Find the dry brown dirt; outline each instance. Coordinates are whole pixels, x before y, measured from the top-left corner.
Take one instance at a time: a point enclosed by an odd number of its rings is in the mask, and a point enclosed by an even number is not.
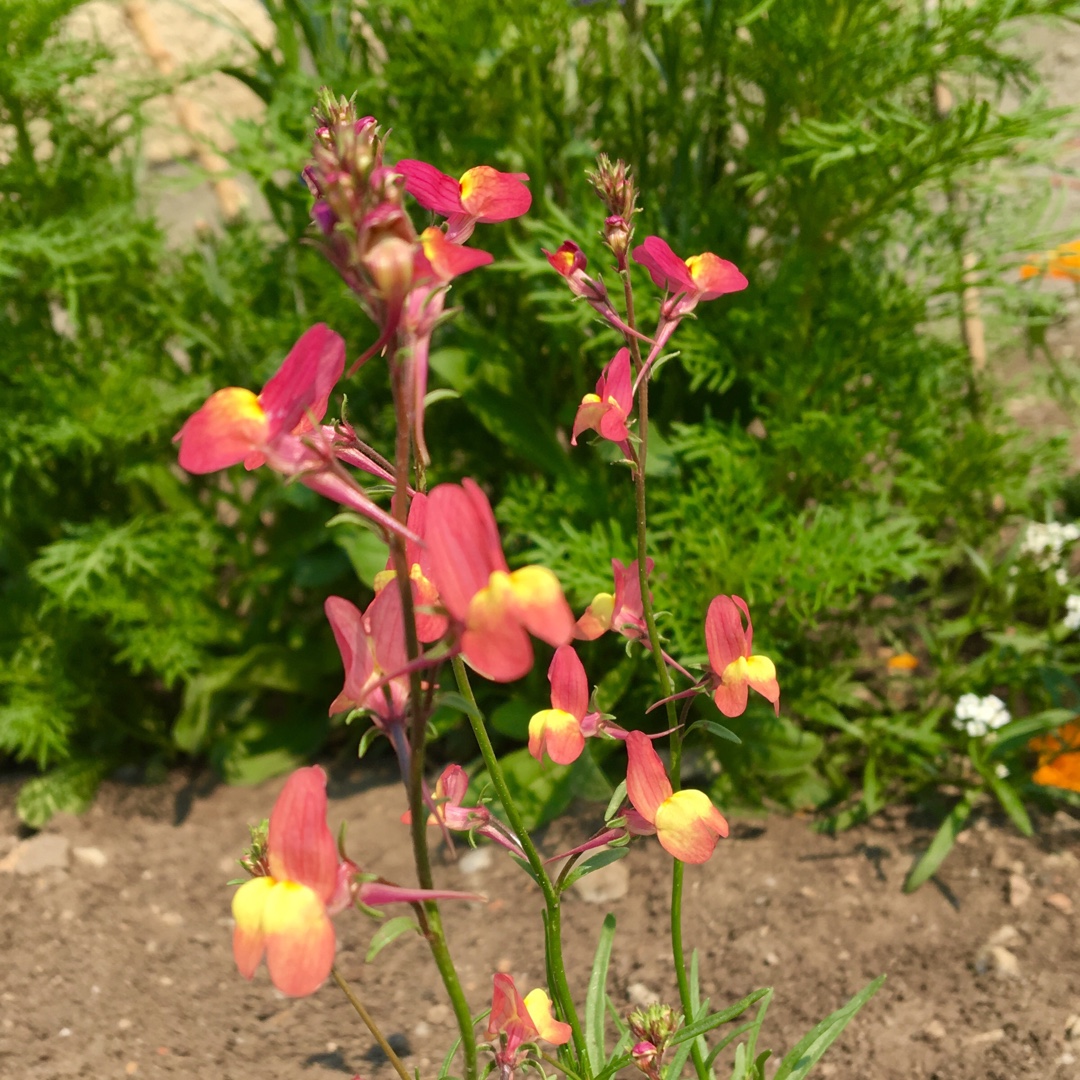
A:
[[[840,1080],[1001,1080],[1080,1077],[1080,1041],[1068,1041],[1069,1018],[1080,1012],[1080,944],[1074,915],[1046,903],[1055,893],[1080,906],[1080,822],[1059,813],[1032,843],[995,824],[979,822],[949,859],[938,878],[910,897],[900,892],[903,876],[931,834],[897,814],[831,839],[798,819],[739,820],[707,866],[687,870],[687,943],[701,949],[704,989],[716,1005],[733,1002],[761,984],[777,987],[763,1045],[786,1051],[807,1029],[881,972],[888,981],[812,1075]],[[224,1080],[393,1076],[333,984],[306,1000],[286,1000],[272,988],[263,969],[249,985],[236,972],[230,955],[229,881],[251,823],[267,814],[283,781],[232,789],[178,773],[161,785],[141,788],[110,781],[84,818],[57,818],[45,832],[70,844],[62,866],[33,873],[0,872],[0,1076],[8,1080],[178,1076]],[[652,994],[673,1001],[677,994],[665,960],[670,860],[652,838],[641,839],[604,885],[619,898],[599,904],[573,893],[564,905],[571,984],[581,996],[603,916],[610,909],[619,921],[609,990],[620,1009]],[[451,946],[474,1010],[487,1007],[493,971],[509,970],[524,990],[542,981],[541,900],[529,879],[497,851],[487,866],[466,874],[442,852],[436,859],[440,884],[486,893],[488,903],[445,905]],[[422,941],[400,938],[369,965],[363,961],[374,924],[348,911],[337,918],[340,966],[422,1078],[431,1078],[452,1038],[451,1017]],[[350,854],[370,870],[405,883],[412,880],[401,789],[385,771],[357,770],[331,777],[330,825],[347,822]],[[0,790],[0,866],[16,863],[15,784],[8,779]],[[556,852],[589,833],[594,807],[551,826],[542,847]],[[995,933],[1016,962],[1014,974],[979,972],[978,955]]]

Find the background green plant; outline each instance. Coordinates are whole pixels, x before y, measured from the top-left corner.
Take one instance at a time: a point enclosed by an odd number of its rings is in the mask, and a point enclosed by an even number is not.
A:
[[[701,658],[704,605],[717,592],[738,592],[752,604],[761,648],[777,658],[784,693],[781,719],[756,706],[734,726],[742,745],[700,740],[696,759],[725,805],[827,807],[841,826],[912,794],[948,803],[961,791],[998,793],[948,720],[958,693],[996,691],[1045,728],[1076,703],[1076,649],[1057,628],[1066,590],[1026,564],[1014,579],[1013,523],[1063,512],[1061,446],[1019,438],[997,406],[992,382],[974,378],[958,332],[962,251],[978,252],[990,302],[1026,319],[1024,294],[1004,284],[1004,255],[1030,243],[1063,113],[1046,107],[1036,74],[1014,46],[1029,16],[1079,17],[1073,0],[944,1],[930,20],[921,4],[864,0],[672,0],[662,3],[469,2],[469,17],[450,17],[440,0],[386,0],[353,10],[321,0],[265,0],[278,40],[235,74],[266,101],[266,121],[238,125],[235,163],[258,183],[275,229],[245,224],[172,254],[136,207],[132,144],[114,122],[72,109],[73,90],[100,55],[75,63],[46,34],[62,10],[18,3],[11,10],[43,11],[36,37],[0,60],[2,122],[22,111],[52,124],[54,145],[81,148],[82,167],[20,151],[0,171],[3,222],[0,326],[18,335],[3,376],[13,400],[0,441],[13,528],[4,543],[4,586],[9,605],[0,746],[20,760],[95,774],[124,757],[206,752],[233,777],[259,775],[322,743],[338,670],[319,607],[326,592],[348,590],[350,563],[370,582],[372,549],[302,490],[257,474],[193,481],[175,473],[169,438],[188,410],[216,385],[259,385],[303,326],[324,316],[358,349],[371,335],[330,272],[302,245],[309,197],[294,177],[307,155],[310,105],[321,82],[351,93],[393,131],[392,149],[456,173],[480,161],[531,174],[535,210],[520,225],[477,237],[501,261],[454,287],[463,314],[438,339],[433,382],[457,393],[430,410],[435,479],[474,474],[493,490],[513,554],[553,565],[579,609],[610,581],[610,555],[632,558],[632,512],[625,473],[595,448],[566,445],[575,408],[618,342],[566,293],[538,251],[573,236],[605,272],[597,232],[603,216],[583,177],[598,148],[630,162],[644,194],[638,233],[659,232],[683,255],[709,249],[735,261],[752,281],[746,293],[701,307],[656,384],[650,459],[661,625],[680,655]],[[599,694],[624,724],[641,724],[654,690],[649,666],[607,640],[583,650],[589,673],[608,671]],[[547,691],[542,666],[501,707],[494,691],[484,705],[502,734],[517,739]],[[378,441],[390,428],[376,363],[362,371],[349,412]],[[882,654],[911,649],[922,663],[913,678],[888,675]],[[1005,740],[1016,791],[1029,771],[1022,739]],[[553,774],[541,817],[582,781]],[[938,80],[950,86],[954,105],[940,116],[932,94]],[[50,300],[72,323],[62,334],[46,316]],[[35,89],[24,67],[56,72]]]

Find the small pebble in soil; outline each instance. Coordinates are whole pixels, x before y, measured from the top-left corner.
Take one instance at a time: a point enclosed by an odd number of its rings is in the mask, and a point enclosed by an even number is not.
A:
[[[780,958],[776,952],[770,952],[764,956],[763,962],[767,966],[777,966],[780,962]]]
[[[1028,902],[1032,894],[1032,887],[1024,877],[1014,872],[1009,878],[1008,887],[1008,898],[1011,906],[1019,908]]]
[[[62,1038],[70,1037],[72,1034],[72,1029],[65,1027],[58,1032],[58,1036]]]
[[[995,1028],[971,1036],[966,1040],[969,1045],[987,1045],[996,1043],[1002,1041],[1005,1037],[1005,1031],[1001,1028]]]
[[[626,989],[626,997],[632,1005],[641,1007],[650,1004],[659,1000],[659,994],[640,981],[628,985]]]
[[[923,1028],[922,1033],[925,1039],[932,1042],[940,1042],[946,1039],[947,1033],[943,1023],[937,1019],[932,1019]]]
[[[123,1031],[129,1030],[133,1025],[133,1021],[128,1018],[122,1018],[117,1023],[118,1030]]]
[[[461,873],[467,875],[476,874],[488,869],[492,863],[492,852],[490,847],[482,846],[465,852],[458,860],[458,867]]]
[[[447,1023],[450,1017],[450,1008],[444,1004],[436,1004],[427,1010],[425,1017],[427,1022],[432,1025],[438,1026]]]
[[[0,862],[0,872],[12,872],[22,875],[33,875],[48,870],[68,868],[70,842],[64,837],[56,834],[42,833],[22,841],[6,856]]]
[[[124,1070],[126,1075],[131,1076],[135,1075],[138,1070],[138,1063],[134,1061],[129,1061],[125,1066]]]
[[[496,970],[498,973],[507,974],[513,969],[513,959],[506,957],[502,957],[497,960],[496,966]]]
[[[1080,1043],[1080,1015],[1074,1014],[1065,1019],[1064,1032],[1066,1041],[1072,1043]]]
[[[1073,908],[1073,903],[1069,896],[1061,892],[1051,894],[1045,898],[1046,905],[1066,915],[1071,915]]]
[[[72,854],[77,862],[90,867],[99,869],[105,867],[108,861],[108,857],[100,848],[94,847],[76,847],[72,849]]]
[[[432,1029],[430,1025],[424,1021],[420,1021],[414,1026],[412,1035],[419,1040],[423,1040],[430,1036]]]
[[[980,952],[976,959],[975,969],[978,974],[991,973],[1004,978],[1016,978],[1020,975],[1019,961],[1015,955],[1002,945],[992,945]]]
[[[629,890],[629,872],[623,860],[610,864],[595,872],[577,880],[572,887],[575,894],[588,903],[600,905],[610,903],[626,896]]]

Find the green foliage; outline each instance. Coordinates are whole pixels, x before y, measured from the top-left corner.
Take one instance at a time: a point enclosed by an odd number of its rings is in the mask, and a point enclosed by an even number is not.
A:
[[[260,385],[307,324],[326,318],[358,352],[373,333],[328,267],[299,242],[309,226],[309,196],[295,177],[307,154],[310,106],[321,82],[351,92],[394,133],[392,148],[456,174],[479,162],[529,172],[536,202],[528,220],[477,236],[499,261],[454,285],[461,315],[438,334],[428,426],[433,481],[471,473],[496,493],[512,560],[539,559],[557,570],[578,610],[610,583],[610,557],[633,558],[633,514],[626,473],[601,447],[567,447],[576,405],[619,342],[585,305],[573,304],[539,251],[572,236],[607,270],[594,236],[603,216],[582,175],[598,148],[629,161],[644,195],[638,235],[658,231],[683,255],[710,249],[736,261],[752,282],[747,292],[699,307],[651,392],[650,511],[658,565],[652,582],[669,648],[688,663],[703,659],[701,622],[709,596],[733,591],[751,602],[759,645],[781,668],[783,720],[756,704],[732,730],[739,744],[696,727],[688,749],[728,805],[827,806],[842,826],[901,796],[960,784],[1010,806],[1033,793],[989,765],[1029,772],[1024,740],[1001,741],[980,770],[947,718],[960,692],[999,690],[1019,711],[1077,706],[1075,649],[1057,630],[1065,593],[1018,558],[1002,530],[1047,513],[1061,472],[1060,446],[1029,447],[1011,429],[957,338],[964,250],[978,252],[985,296],[1034,336],[1051,315],[1002,279],[1002,255],[1030,242],[1042,203],[1035,189],[1062,120],[1009,42],[1025,17],[1078,17],[1074,0],[944,1],[930,20],[918,5],[879,0],[675,0],[663,3],[469,2],[467,17],[448,19],[441,0],[380,0],[350,14],[331,0],[265,0],[277,41],[235,72],[267,103],[266,120],[238,125],[235,163],[258,183],[277,232],[243,224],[170,253],[135,197],[140,88],[125,87],[99,112],[86,108],[85,85],[105,56],[55,35],[74,2],[12,1],[0,13],[0,124],[16,141],[0,169],[0,383],[10,404],[0,419],[0,505],[10,525],[0,542],[0,582],[8,614],[0,641],[0,752],[44,770],[205,753],[233,779],[252,779],[297,760],[324,741],[338,664],[320,608],[324,595],[370,582],[381,561],[368,534],[305,491],[257,473],[194,479],[178,475],[170,436],[213,388]],[[589,673],[608,671],[599,695],[624,725],[641,726],[655,693],[651,664],[607,639],[582,650]],[[373,361],[350,390],[350,417],[375,445],[387,446],[390,397]],[[517,743],[526,717],[546,702],[543,661],[497,714],[500,734]],[[537,780],[536,820],[564,805],[572,787],[549,770]],[[922,662],[914,676],[889,676],[880,654],[912,649]],[[646,277],[635,270],[640,323],[649,330],[656,306]],[[950,87],[954,105],[940,115],[930,92],[938,79]],[[479,689],[486,713],[505,703],[505,693]],[[715,722],[716,710],[701,698],[688,718]]]

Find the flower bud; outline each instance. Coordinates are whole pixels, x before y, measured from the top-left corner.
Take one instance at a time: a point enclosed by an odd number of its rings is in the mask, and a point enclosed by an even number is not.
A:
[[[412,282],[416,246],[399,237],[390,235],[378,240],[362,257],[363,264],[383,299],[389,302],[401,302]]]
[[[604,224],[602,235],[605,243],[615,256],[620,269],[625,268],[627,254],[632,236],[632,228],[622,216],[612,215],[607,218]]]
[[[628,1026],[636,1039],[654,1044],[655,1049],[662,1053],[668,1041],[681,1024],[682,1018],[680,1014],[670,1007],[659,1002],[655,1002],[645,1007],[634,1010],[627,1018]]]
[[[607,208],[609,216],[622,218],[628,226],[637,210],[637,190],[626,163],[621,160],[611,161],[606,154],[600,154],[597,159],[596,171],[586,174],[598,196]]]
[[[635,1065],[643,1073],[652,1080],[658,1080],[660,1075],[659,1064],[661,1053],[654,1044],[646,1040],[641,1040],[631,1048],[631,1055]]]

